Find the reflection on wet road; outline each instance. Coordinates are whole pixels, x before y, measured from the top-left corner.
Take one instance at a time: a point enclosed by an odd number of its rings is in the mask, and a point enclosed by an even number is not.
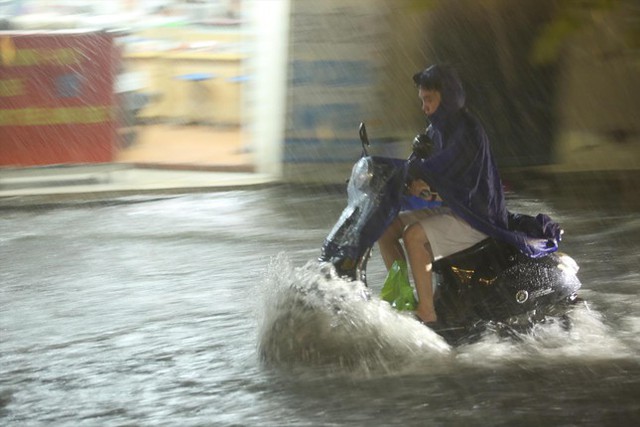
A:
[[[388,425],[627,425],[640,416],[640,339],[637,251],[640,240],[640,221],[636,212],[617,212],[604,207],[585,211],[565,201],[543,201],[515,196],[508,202],[513,211],[551,214],[567,230],[561,247],[581,264],[582,296],[589,304],[575,311],[570,333],[551,325],[539,328],[517,343],[489,336],[475,344],[451,350],[432,332],[375,300],[367,304],[356,298],[359,290],[342,283],[327,284],[311,262],[318,256],[321,243],[345,204],[340,193],[314,193],[272,188],[117,203],[60,206],[54,209],[3,210],[0,225],[0,424],[7,425]],[[321,282],[325,293],[315,304],[332,306],[328,316],[295,312],[310,328],[273,330],[264,327],[279,308],[273,300],[292,285],[304,287]],[[373,294],[379,291],[385,274],[377,252],[370,263],[369,278]],[[314,345],[293,349],[286,333]],[[332,303],[333,297],[349,303],[341,306]]]

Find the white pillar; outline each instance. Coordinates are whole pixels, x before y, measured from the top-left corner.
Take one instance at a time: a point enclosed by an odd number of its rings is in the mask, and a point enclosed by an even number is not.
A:
[[[277,178],[282,177],[282,161],[286,112],[287,69],[290,0],[252,0],[246,4],[246,10],[249,15],[251,31],[253,40],[248,67],[249,79],[247,83],[248,97],[246,105],[249,110],[247,115],[250,143],[257,172],[267,174]]]

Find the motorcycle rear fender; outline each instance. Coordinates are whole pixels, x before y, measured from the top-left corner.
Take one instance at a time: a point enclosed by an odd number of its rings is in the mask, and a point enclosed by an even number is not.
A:
[[[564,262],[558,255],[554,254],[535,259],[527,257],[511,246],[489,238],[466,250],[434,262],[433,269],[439,279],[435,302],[439,317],[457,318],[474,313],[482,318],[491,318],[508,317],[514,314],[529,312],[539,307],[551,305],[568,298],[575,294],[581,285],[575,274],[575,270],[563,267]]]

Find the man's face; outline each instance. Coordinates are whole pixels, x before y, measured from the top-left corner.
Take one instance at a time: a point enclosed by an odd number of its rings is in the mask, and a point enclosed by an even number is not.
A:
[[[432,115],[438,108],[440,104],[441,100],[441,95],[439,91],[427,90],[428,89],[419,88],[418,96],[422,103],[422,109],[424,113],[428,116]]]

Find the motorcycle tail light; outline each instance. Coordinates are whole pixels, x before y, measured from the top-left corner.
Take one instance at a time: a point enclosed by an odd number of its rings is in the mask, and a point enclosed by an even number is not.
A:
[[[559,269],[573,273],[574,275],[578,273],[579,267],[575,260],[567,254],[563,253],[557,253],[560,260],[558,267]]]

